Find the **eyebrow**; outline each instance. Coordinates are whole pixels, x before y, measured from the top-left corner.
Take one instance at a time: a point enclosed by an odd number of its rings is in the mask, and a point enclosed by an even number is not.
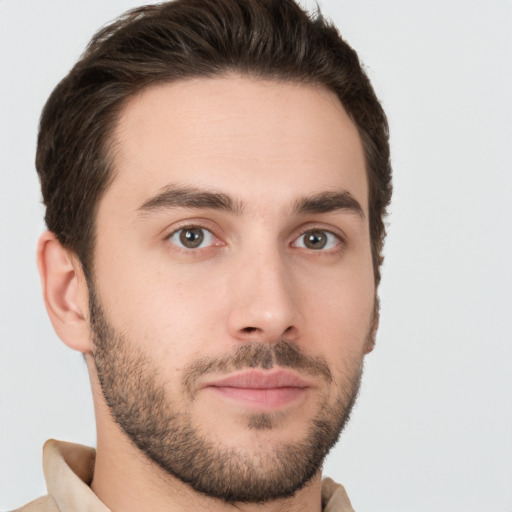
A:
[[[222,192],[206,191],[198,187],[188,186],[183,187],[172,185],[167,185],[158,193],[142,204],[137,210],[144,212],[150,212],[165,209],[180,208],[217,210],[238,215],[242,214],[245,206],[242,200],[235,200],[230,196]],[[310,196],[301,197],[295,201],[292,210],[292,215],[316,214],[327,213],[343,210],[355,213],[364,219],[364,212],[359,202],[346,189],[336,192],[323,192]]]
[[[300,198],[294,203],[292,213],[296,215],[307,214],[313,214],[328,213],[343,210],[350,212],[355,213],[364,219],[365,217],[363,209],[358,201],[346,190],[336,192],[324,192],[313,195]]]
[[[166,185],[159,193],[142,204],[138,209],[140,212],[149,212],[162,209],[177,208],[204,209],[209,209],[223,211],[238,215],[242,213],[244,206],[243,201],[236,201],[226,194],[219,192],[206,191],[196,187],[181,187],[170,185]]]

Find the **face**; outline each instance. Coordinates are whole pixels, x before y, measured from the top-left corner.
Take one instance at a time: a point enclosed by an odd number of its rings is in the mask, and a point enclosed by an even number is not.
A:
[[[196,490],[227,501],[259,502],[291,495],[318,473],[324,456],[337,439],[357,394],[364,355],[372,344],[375,296],[368,224],[367,186],[364,156],[357,130],[334,95],[318,87],[232,77],[190,80],[148,88],[127,103],[114,134],[114,180],[99,204],[95,252],[94,283],[90,283],[90,309],[96,367],[104,396],[115,420],[149,459]]]

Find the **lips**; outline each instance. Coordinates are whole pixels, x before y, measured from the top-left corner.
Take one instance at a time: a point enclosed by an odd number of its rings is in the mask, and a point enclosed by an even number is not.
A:
[[[279,369],[267,371],[252,370],[234,374],[206,383],[202,388],[208,390],[225,399],[247,408],[263,410],[280,408],[303,397],[310,387],[310,383],[302,377],[287,370]]]

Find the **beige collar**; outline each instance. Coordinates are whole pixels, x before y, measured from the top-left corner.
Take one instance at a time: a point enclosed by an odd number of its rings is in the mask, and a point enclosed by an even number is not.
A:
[[[91,490],[89,486],[93,478],[95,459],[95,450],[85,446],[51,439],[46,442],[43,449],[43,467],[48,493],[55,501],[60,511],[65,512],[111,512]]]

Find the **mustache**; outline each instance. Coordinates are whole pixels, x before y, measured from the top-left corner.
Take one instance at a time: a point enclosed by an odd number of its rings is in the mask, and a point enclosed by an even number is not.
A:
[[[197,379],[211,373],[218,373],[222,374],[246,368],[250,369],[259,368],[267,370],[277,367],[294,369],[314,377],[319,377],[328,382],[332,382],[332,374],[324,358],[305,354],[296,343],[285,340],[281,340],[274,344],[257,342],[241,345],[230,353],[218,358],[206,357],[198,359],[185,370],[183,377],[184,386],[191,396],[195,395]]]

